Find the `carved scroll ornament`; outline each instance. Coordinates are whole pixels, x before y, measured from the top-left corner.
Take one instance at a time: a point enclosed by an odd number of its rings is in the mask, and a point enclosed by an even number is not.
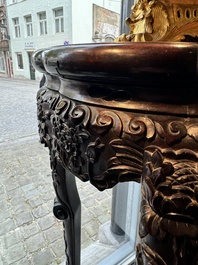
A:
[[[177,155],[188,140],[188,146],[192,141],[197,142],[198,136],[196,123],[186,125],[185,119],[174,117],[167,119],[162,116],[162,120],[155,115],[141,115],[137,113],[130,112],[126,112],[89,105],[85,105],[77,102],[48,89],[42,89],[38,95],[38,108],[39,130],[41,139],[50,149],[59,163],[62,163],[76,175],[83,180],[102,181],[103,188],[112,186],[118,182],[126,179],[131,180],[135,178],[130,175],[140,177],[142,170],[144,148],[150,143],[155,144],[167,150],[172,146],[180,147],[178,151],[174,151]],[[103,159],[101,169],[96,169],[100,159]],[[114,180],[111,180],[111,174],[114,174]],[[192,153],[197,153],[195,149]],[[114,184],[110,182],[116,181]],[[118,165],[124,165],[123,167]],[[115,172],[117,177],[115,178]]]

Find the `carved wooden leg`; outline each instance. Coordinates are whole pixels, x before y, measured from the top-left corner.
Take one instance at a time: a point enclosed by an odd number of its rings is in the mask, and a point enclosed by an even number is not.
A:
[[[158,148],[154,149],[145,151],[143,172],[142,181],[142,191],[141,214],[139,232],[140,242],[137,247],[137,264],[140,265],[154,264],[159,265],[198,265],[198,227],[197,223],[198,211],[198,185],[197,159],[195,153],[185,150],[185,153],[180,157],[173,153],[168,155],[163,154]],[[192,159],[186,159],[190,157]]]
[[[53,175],[54,185],[57,196],[54,205],[54,214],[58,219],[63,220],[64,230],[64,234],[66,249],[66,256],[67,258],[66,265],[80,265],[80,247],[81,239],[80,241],[81,235],[81,205],[76,186],[75,176],[68,171],[64,169],[61,165],[57,165],[55,170],[53,171]]]

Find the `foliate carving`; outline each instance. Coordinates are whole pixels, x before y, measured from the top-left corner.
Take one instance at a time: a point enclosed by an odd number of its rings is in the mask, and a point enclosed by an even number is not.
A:
[[[88,180],[99,189],[105,189],[113,186],[120,181],[135,180],[139,182],[142,170],[143,150],[142,146],[144,142],[146,127],[144,128],[144,132],[139,131],[137,132],[132,121],[127,121],[127,126],[122,122],[120,116],[114,111],[104,109],[90,106],[90,107],[77,103],[52,91],[47,90],[41,90],[38,96],[38,108],[39,130],[41,140],[50,150],[52,172],[55,188],[58,184],[57,178],[56,165],[59,164],[70,171],[84,181]],[[139,122],[137,117],[136,121],[139,127]],[[134,131],[132,133],[132,126]]]
[[[100,156],[100,153],[105,149],[105,145],[101,143],[100,139],[98,138],[93,142],[89,143],[87,147],[86,153],[85,153],[89,164],[93,164],[97,162]]]
[[[39,130],[41,141],[47,145],[50,150],[52,171],[55,168],[57,163],[68,169],[75,175],[84,181],[90,180],[93,185],[100,189],[110,188],[120,181],[129,181],[134,180],[139,182],[142,171],[144,147],[156,143],[167,148],[186,141],[185,139],[190,139],[197,142],[196,124],[185,125],[182,119],[177,118],[173,118],[163,121],[156,120],[156,116],[149,115],[148,117],[143,115],[131,113],[125,113],[109,109],[93,106],[86,106],[71,100],[63,96],[56,92],[42,89],[39,93],[38,98],[38,108]],[[52,174],[56,180],[56,172]]]
[[[152,155],[148,153],[146,154],[147,160],[143,174],[144,177],[143,182],[145,184],[143,189],[144,209],[147,208],[147,214],[150,210],[150,216],[143,214],[142,221],[147,227],[147,231],[154,236],[158,235],[161,240],[164,236],[164,232],[167,232],[174,236],[185,236],[194,237],[198,236],[198,229],[197,225],[198,217],[197,213],[198,211],[198,192],[197,188],[198,176],[197,167],[196,163],[190,163],[187,161],[180,161],[173,164],[169,163],[163,163],[163,158],[158,149]],[[145,223],[144,218],[149,218],[150,220]]]
[[[142,148],[128,139],[127,135],[126,135],[124,140],[120,139],[117,139],[113,140],[109,143],[111,147],[115,152],[115,156],[108,160],[107,169],[105,173],[112,181],[122,182],[127,181],[131,181],[133,175],[133,180],[135,180],[138,182],[141,175],[142,170],[143,152]],[[118,175],[118,179],[114,179],[114,175]]]
[[[191,264],[191,250],[198,247],[196,244],[198,236],[198,190],[197,186],[198,182],[198,177],[197,162],[190,161],[187,159],[175,159],[167,159],[166,163],[161,151],[157,147],[155,151],[149,149],[145,151],[144,159],[145,158],[142,176],[142,192],[141,215],[139,234],[141,238],[147,240],[148,235],[156,238],[165,245],[167,241],[172,242],[169,247],[170,255],[174,255],[175,259],[171,264],[175,265],[180,264],[179,260],[185,260]],[[167,264],[159,261],[159,255],[154,254],[148,252],[149,246],[143,245],[141,252],[139,249],[139,260],[141,255],[145,255],[154,261],[149,264]]]
[[[137,0],[135,5],[132,8],[132,12],[129,18],[126,19],[126,23],[130,28],[129,34],[124,34],[117,38],[116,41],[129,41],[133,42],[148,41],[180,41],[184,40],[189,41],[197,41],[198,37],[198,4],[194,4],[191,0],[186,0],[178,2],[173,0],[166,1],[164,0]]]
[[[148,246],[147,244],[143,243],[142,245],[138,244],[137,247],[137,265],[148,265],[146,264],[153,265],[168,265],[159,254]],[[144,259],[143,257],[144,254]]]

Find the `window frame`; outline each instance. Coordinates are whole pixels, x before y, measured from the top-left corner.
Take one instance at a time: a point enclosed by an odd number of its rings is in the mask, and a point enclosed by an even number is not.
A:
[[[17,69],[19,70],[23,70],[24,69],[23,56],[21,52],[17,52],[16,55]]]
[[[36,15],[38,15],[39,27],[39,34],[40,36],[45,35],[49,34],[48,33],[47,24],[47,16],[46,11],[42,11],[44,12],[40,12]],[[45,14],[45,18],[41,18],[42,13],[43,14]]]
[[[133,182],[127,182],[125,187],[127,188],[128,196],[128,201],[132,204],[128,213],[129,214],[128,219],[129,217],[130,223],[129,240],[123,245],[111,254],[99,262],[97,265],[104,265],[108,264],[111,265],[115,264],[120,265],[126,265],[133,264],[134,261],[135,263],[136,253],[136,241],[138,225],[139,213],[140,202],[141,196],[141,188],[140,184]],[[121,192],[117,198],[118,200],[122,199],[122,195]],[[127,206],[125,209],[127,214]],[[119,184],[116,185],[120,185],[120,182]],[[123,184],[122,182],[121,185]]]
[[[91,252],[93,253],[97,252],[99,245],[101,252],[101,256],[96,255],[94,262],[94,264],[101,265],[126,265],[130,265],[134,264],[136,257],[137,232],[138,228],[140,210],[141,192],[141,186],[139,183],[131,182],[126,182],[122,183],[119,183],[113,188],[112,193],[112,199],[111,216],[109,221],[105,221],[99,229],[99,239],[92,244],[85,248],[81,250],[81,257],[82,263],[89,263],[93,262]]]
[[[53,10],[54,16],[54,32],[55,34],[59,33],[63,33],[65,29],[64,28],[64,11],[63,7],[58,7],[60,8],[57,8]],[[56,11],[57,13],[58,11],[62,11],[62,15],[56,15]]]
[[[5,61],[3,57],[4,56],[0,56],[0,72],[6,73],[4,72],[6,72]]]
[[[13,21],[15,36],[15,38],[20,38],[21,36],[20,24],[19,17],[16,17],[12,19]]]
[[[7,34],[6,28],[2,27],[0,31],[1,31],[1,37],[2,41],[5,40],[7,40],[7,36],[6,32]]]
[[[28,37],[32,37],[33,35],[33,30],[32,15],[27,15],[23,18],[25,18],[26,28],[26,36]],[[31,19],[30,21],[28,21],[26,20],[29,18]]]

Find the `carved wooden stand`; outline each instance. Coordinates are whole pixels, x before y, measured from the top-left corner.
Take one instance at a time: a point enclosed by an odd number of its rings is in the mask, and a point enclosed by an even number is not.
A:
[[[100,190],[111,188],[119,182],[132,181],[141,182],[142,191],[141,214],[137,244],[137,265],[151,264],[162,265],[198,265],[198,102],[198,69],[197,65],[198,51],[198,44],[185,43],[134,43],[127,44],[72,45],[65,47],[58,47],[35,53],[33,60],[35,68],[46,75],[46,83],[38,93],[38,109],[39,131],[42,143],[49,147],[53,180],[57,197],[54,210],[56,216],[64,221],[65,231],[66,252],[69,265],[80,265],[80,203],[77,193],[73,175],[77,176],[83,181],[88,181]]]

